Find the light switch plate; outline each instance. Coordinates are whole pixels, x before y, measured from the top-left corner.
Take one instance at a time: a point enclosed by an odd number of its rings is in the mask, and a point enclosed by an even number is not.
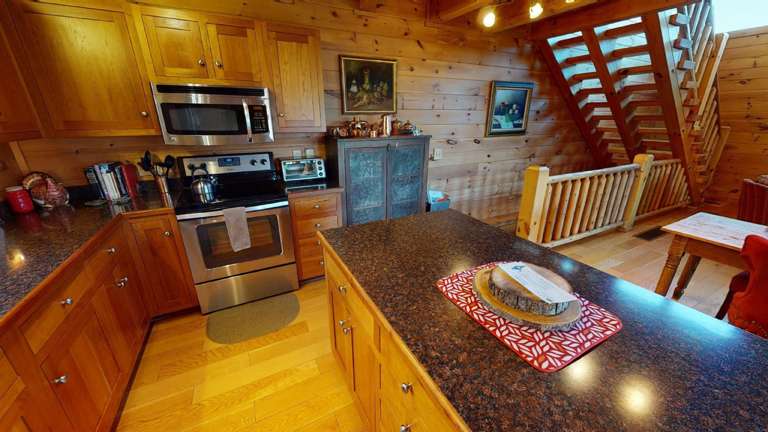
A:
[[[434,160],[434,161],[442,159],[443,155],[443,149],[438,147],[436,147],[433,149],[432,160]]]

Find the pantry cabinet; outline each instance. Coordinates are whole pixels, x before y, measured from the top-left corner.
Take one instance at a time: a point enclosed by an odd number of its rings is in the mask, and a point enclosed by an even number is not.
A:
[[[154,110],[148,86],[138,62],[135,40],[125,13],[121,10],[76,7],[19,0],[12,0],[11,4],[13,28],[3,29],[17,33],[21,45],[13,47],[17,59],[28,64],[31,76],[24,77],[32,92],[36,110],[41,119],[46,136],[85,136],[157,134],[153,112]]]
[[[135,6],[134,13],[144,37],[145,47],[148,54],[148,65],[153,81],[164,82],[192,82],[250,85],[268,85],[268,77],[265,56],[265,26],[263,22],[246,19],[211,15],[197,12]]]
[[[277,114],[277,129],[284,132],[323,132],[325,128],[324,96],[318,34],[312,30],[284,26],[268,25],[268,42],[272,73],[273,93]]]

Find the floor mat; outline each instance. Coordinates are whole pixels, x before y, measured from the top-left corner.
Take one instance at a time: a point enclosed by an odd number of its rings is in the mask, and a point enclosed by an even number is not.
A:
[[[298,299],[294,293],[287,293],[214,312],[208,315],[207,328],[207,335],[212,341],[223,344],[232,344],[241,342],[273,332],[287,325],[295,319],[300,309]]]
[[[647,230],[635,235],[635,237],[650,241],[663,236],[666,232],[662,230],[660,226],[658,226]]]

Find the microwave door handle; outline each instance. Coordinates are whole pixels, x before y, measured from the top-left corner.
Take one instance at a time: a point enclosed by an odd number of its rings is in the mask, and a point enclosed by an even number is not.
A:
[[[253,134],[252,130],[250,110],[247,102],[245,98],[242,98],[242,103],[244,111],[245,116],[246,128],[247,126],[248,143],[253,142]]]

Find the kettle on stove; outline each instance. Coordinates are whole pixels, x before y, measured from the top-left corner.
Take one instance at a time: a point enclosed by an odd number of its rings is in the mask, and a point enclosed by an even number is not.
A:
[[[215,200],[216,181],[209,174],[204,164],[198,167],[192,167],[192,174],[193,180],[190,187],[197,200],[201,203],[209,203]],[[205,175],[201,175],[195,178],[196,172],[203,171]]]

